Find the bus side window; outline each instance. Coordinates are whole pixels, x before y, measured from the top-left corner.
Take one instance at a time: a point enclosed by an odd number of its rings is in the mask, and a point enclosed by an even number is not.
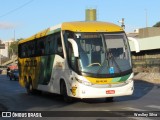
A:
[[[44,38],[41,38],[37,40],[37,54],[38,56],[42,56],[45,55],[45,43]]]
[[[62,45],[60,33],[58,33],[57,35],[56,33],[55,42],[56,46],[56,50],[55,50],[57,54],[58,54],[63,57],[64,57]]]
[[[57,48],[58,53],[62,53],[63,52],[62,47],[61,39],[59,37],[57,40],[58,50]]]
[[[18,45],[18,57],[22,58],[22,52],[21,54],[22,45]]]
[[[31,56],[35,56],[35,41],[34,41],[32,42],[31,43],[30,47],[31,51]]]
[[[29,42],[28,45],[28,49],[27,47],[28,51],[28,56],[31,57],[35,55],[35,49],[34,42]]]
[[[54,43],[55,45],[54,36],[53,34],[49,36],[46,38],[46,48],[45,46],[46,50],[45,48],[45,53],[49,55],[50,54],[54,54],[55,51],[54,48],[55,50]]]
[[[76,58],[74,56],[73,49],[71,43],[68,42],[68,57],[69,63],[72,69],[75,70],[76,70],[76,65],[75,67],[76,62]]]
[[[26,56],[25,45],[26,44],[21,44],[19,47],[19,52],[18,50],[19,54],[18,52],[20,58],[24,58]]]
[[[28,43],[25,43],[24,48],[25,53],[25,57],[28,57]]]
[[[44,55],[44,52],[45,48],[44,41],[42,41],[41,40],[40,45],[41,54]]]
[[[47,40],[46,45],[46,54],[51,54],[51,49],[50,51],[51,47],[51,40]]]

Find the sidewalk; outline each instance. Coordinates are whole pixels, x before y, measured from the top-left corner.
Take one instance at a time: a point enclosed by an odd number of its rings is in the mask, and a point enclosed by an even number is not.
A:
[[[135,74],[134,78],[132,79],[137,80],[141,80],[149,82],[155,84],[160,84],[160,73],[153,73],[143,72],[141,73]]]

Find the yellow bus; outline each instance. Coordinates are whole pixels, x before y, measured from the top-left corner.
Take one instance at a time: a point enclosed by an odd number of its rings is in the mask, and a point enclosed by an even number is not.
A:
[[[131,58],[130,49],[126,35],[122,28],[114,24],[106,22],[91,21],[89,22],[85,21],[83,22],[65,22],[56,26],[51,27],[28,38],[19,42],[18,49],[19,56],[18,60],[19,66],[19,82],[21,86],[25,87],[28,93],[33,93],[38,90],[40,91],[44,91],[63,95],[65,101],[69,102],[73,100],[73,98],[106,98],[106,100],[112,100],[114,97],[121,96],[131,95],[134,90],[134,83],[132,79],[133,77]]]

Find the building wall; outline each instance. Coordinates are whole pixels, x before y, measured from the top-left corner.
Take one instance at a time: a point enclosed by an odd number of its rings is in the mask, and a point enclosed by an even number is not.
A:
[[[160,49],[156,49],[154,50],[145,50],[138,53],[132,52],[132,61],[134,69],[134,72],[160,72]]]
[[[3,43],[5,44],[5,49],[1,49],[1,55],[5,57],[8,57],[8,49],[9,43],[7,42]]]
[[[146,28],[143,28],[139,29],[139,38],[143,38],[156,36],[160,36],[160,27],[150,27]]]
[[[14,40],[10,40],[6,41],[2,41],[3,44],[5,44],[5,49],[1,49],[1,55],[5,57],[9,57],[9,53],[8,52],[9,46],[10,46],[13,41],[14,43]]]

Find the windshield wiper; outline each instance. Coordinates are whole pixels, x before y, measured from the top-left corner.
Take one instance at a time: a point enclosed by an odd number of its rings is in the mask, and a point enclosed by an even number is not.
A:
[[[97,74],[99,74],[104,66],[104,65],[106,61],[106,57],[101,65],[102,66],[98,69]]]
[[[109,51],[108,50],[108,55],[109,59],[107,60],[111,61],[109,60],[113,60],[120,73],[122,72],[118,64],[115,59],[115,58],[111,52]]]
[[[108,56],[107,54],[108,58],[108,60],[106,56],[100,68],[98,69],[97,74],[99,74],[103,68],[106,61],[107,61],[107,67],[110,68],[111,67],[110,64],[110,60],[112,60],[114,62],[120,73],[122,72],[118,64],[115,59],[115,58],[111,52],[109,51],[107,52]]]

